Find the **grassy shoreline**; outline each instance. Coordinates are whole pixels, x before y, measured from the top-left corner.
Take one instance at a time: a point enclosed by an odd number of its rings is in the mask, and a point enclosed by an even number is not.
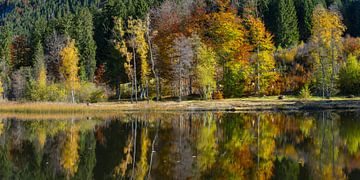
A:
[[[126,112],[157,111],[247,111],[278,110],[315,110],[338,109],[360,109],[360,98],[355,98],[349,99],[338,97],[328,100],[324,100],[319,98],[315,98],[305,101],[300,100],[294,97],[288,97],[283,100],[278,100],[277,97],[266,97],[262,98],[250,98],[232,99],[203,101],[190,101],[176,102],[172,101],[160,102],[144,101],[136,103],[124,102],[109,102],[90,104],[53,103],[45,102],[27,102],[23,103],[19,102],[0,102],[0,113],[70,113],[98,113],[102,112],[107,113]]]

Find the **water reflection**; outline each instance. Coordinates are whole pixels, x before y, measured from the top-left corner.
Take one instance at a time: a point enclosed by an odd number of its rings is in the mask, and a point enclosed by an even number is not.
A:
[[[360,179],[360,123],[358,119],[360,112],[330,112],[250,113],[143,113],[123,114],[110,117],[92,118],[84,118],[78,117],[52,120],[49,116],[45,119],[31,118],[27,120],[26,116],[11,118],[4,116],[0,120],[0,179]]]

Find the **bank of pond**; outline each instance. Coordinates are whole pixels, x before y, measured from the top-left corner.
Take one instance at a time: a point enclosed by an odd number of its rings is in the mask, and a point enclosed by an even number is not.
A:
[[[75,115],[70,114],[42,115],[9,113],[0,115],[0,179],[133,179],[293,179],[360,179],[360,111],[328,110],[330,111],[300,111],[231,113],[227,112],[172,112],[162,113],[140,112],[102,115],[92,114]]]

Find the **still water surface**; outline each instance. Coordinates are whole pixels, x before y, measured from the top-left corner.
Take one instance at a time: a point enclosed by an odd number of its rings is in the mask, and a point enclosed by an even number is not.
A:
[[[97,118],[93,116],[71,118],[67,116],[63,118],[23,116],[15,118],[7,116],[0,116],[0,179],[156,179],[312,179],[360,179],[360,112],[346,112],[328,111],[324,112],[288,112],[284,113],[272,112],[250,113],[214,113],[210,112],[192,113],[137,113],[114,115],[110,117]]]

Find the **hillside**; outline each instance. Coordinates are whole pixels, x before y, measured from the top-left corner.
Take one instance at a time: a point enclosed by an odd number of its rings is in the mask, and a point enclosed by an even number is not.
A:
[[[4,99],[20,101],[70,101],[83,102],[127,99],[131,101],[167,98],[195,98],[210,99],[233,98],[250,96],[295,95],[324,97],[359,95],[360,79],[357,75],[360,71],[360,1],[346,0],[234,0],[44,0],[8,0],[0,4],[0,93]]]

